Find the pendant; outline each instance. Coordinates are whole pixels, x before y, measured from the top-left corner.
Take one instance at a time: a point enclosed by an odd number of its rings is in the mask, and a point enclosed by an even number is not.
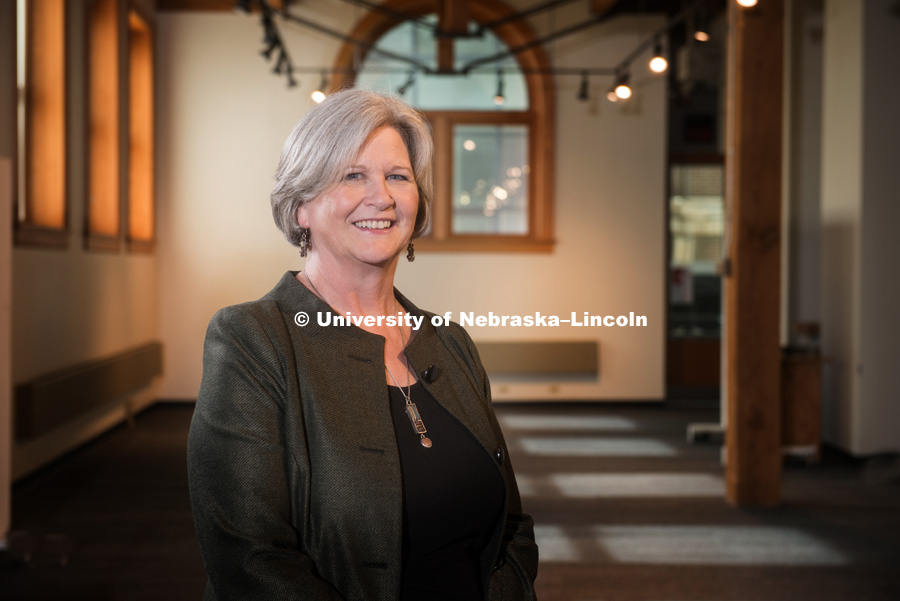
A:
[[[407,403],[406,410],[408,416],[416,433],[420,434],[425,434],[427,431],[415,404],[413,403]]]
[[[432,441],[426,436],[427,430],[423,422],[415,404],[408,401],[406,405],[406,412],[416,433],[420,435],[421,439],[420,441],[423,447],[428,448],[432,448]]]

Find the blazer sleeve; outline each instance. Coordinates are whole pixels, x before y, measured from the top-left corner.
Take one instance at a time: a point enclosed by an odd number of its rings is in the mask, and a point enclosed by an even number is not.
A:
[[[481,361],[474,343],[462,327],[458,327],[462,332],[475,366],[476,375],[483,388],[485,407],[491,427],[503,449],[506,458],[504,464],[508,486],[507,517],[503,535],[499,557],[490,581],[488,599],[492,601],[535,601],[534,583],[537,575],[538,563],[538,548],[535,540],[533,518],[522,510],[521,500],[507,446],[493,408],[490,383]]]
[[[285,381],[284,367],[269,333],[249,311],[238,306],[219,310],[209,325],[204,346],[203,377],[188,439],[188,471],[191,501],[196,529],[209,579],[206,599],[220,601],[290,601],[343,599],[333,586],[318,576],[315,565],[300,547],[299,535],[292,524],[287,468],[293,457],[285,447],[284,427]]]

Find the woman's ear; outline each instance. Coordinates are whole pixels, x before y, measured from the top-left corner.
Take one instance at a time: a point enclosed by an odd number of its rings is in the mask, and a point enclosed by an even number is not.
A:
[[[309,203],[302,203],[297,209],[295,218],[300,227],[305,229],[309,229],[309,213],[307,205]]]

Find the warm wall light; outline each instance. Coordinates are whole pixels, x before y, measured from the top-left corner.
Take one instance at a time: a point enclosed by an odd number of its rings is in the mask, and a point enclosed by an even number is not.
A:
[[[753,7],[757,5],[757,0],[736,0],[737,4],[743,7],[748,8]]]
[[[695,40],[702,42],[707,42],[710,38],[709,32],[708,19],[705,13],[701,13],[695,17],[694,26],[695,27],[694,36]]]
[[[581,81],[577,95],[577,100],[584,102],[589,100],[589,85],[587,72],[583,72]]]
[[[659,42],[657,42],[654,50],[654,54],[649,63],[650,70],[656,73],[664,73],[668,67],[668,62],[664,56],[662,46]]]
[[[620,75],[616,82],[614,90],[617,97],[622,100],[628,100],[632,95],[632,90],[628,83],[629,77],[627,73]]]
[[[497,91],[493,100],[494,104],[498,106],[502,106],[505,102],[504,89],[503,74],[502,70],[497,70]]]
[[[327,79],[326,74],[323,70],[321,81],[319,87],[312,92],[311,95],[312,100],[318,104],[322,102],[326,97],[325,90],[327,87]]]
[[[408,90],[414,85],[415,81],[415,71],[410,71],[407,79],[399,88],[398,86],[397,92],[401,97],[405,97]]]

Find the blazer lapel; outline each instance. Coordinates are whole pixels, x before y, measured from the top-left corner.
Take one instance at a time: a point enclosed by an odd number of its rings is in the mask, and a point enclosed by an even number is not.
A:
[[[406,354],[422,383],[435,399],[468,429],[469,429],[489,454],[493,454],[498,445],[485,409],[483,391],[477,388],[475,377],[470,374],[470,367],[451,352],[437,335],[427,316],[422,326],[408,346]],[[423,371],[432,366],[436,370],[433,379],[423,377]]]

